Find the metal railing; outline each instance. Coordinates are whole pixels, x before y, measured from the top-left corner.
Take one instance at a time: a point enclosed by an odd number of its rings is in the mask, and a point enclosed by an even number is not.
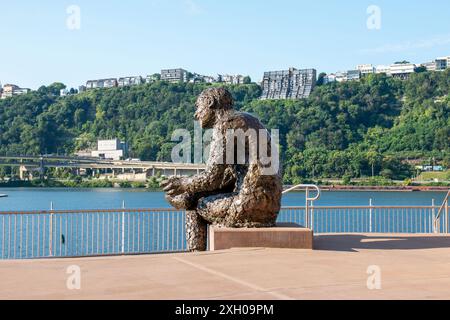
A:
[[[438,206],[370,206],[317,206],[311,208],[311,217],[312,223],[311,228],[315,234],[334,233],[409,233],[431,234],[435,232],[434,223]],[[279,222],[293,222],[302,225],[306,225],[305,220],[306,207],[284,207],[279,216]],[[449,233],[445,228],[442,227],[437,230],[438,233]],[[443,222],[445,218],[443,214],[438,220]]]
[[[440,206],[437,214],[434,221],[434,231],[435,233],[439,233],[441,221],[441,217],[444,212],[444,227],[445,233],[449,234],[449,204],[450,190],[449,190],[441,206]]]
[[[307,227],[312,229],[314,224],[314,213],[313,215],[314,202],[318,200],[321,196],[321,192],[320,188],[316,185],[310,184],[300,184],[283,191],[282,194],[284,195],[291,192],[303,190],[305,191],[305,206],[304,217],[305,215],[303,226]],[[310,192],[312,189],[316,191],[316,195],[313,197],[310,196]],[[294,222],[293,220],[288,222]]]
[[[173,209],[115,209],[110,210],[39,211],[33,212],[0,212],[0,259],[22,259],[52,257],[70,257],[181,252],[186,251],[185,224],[185,212]],[[308,221],[316,234],[333,233],[411,233],[432,234],[433,232],[448,233],[448,201],[446,202],[447,210],[437,206],[357,206],[351,207],[337,206],[283,207],[278,218],[278,222],[289,222],[307,226]],[[436,230],[436,219],[439,223]]]
[[[52,257],[72,257],[150,253],[179,252],[186,250],[184,211],[168,209],[116,209],[112,210],[85,210],[63,211],[11,212],[0,212],[0,259],[14,259]]]

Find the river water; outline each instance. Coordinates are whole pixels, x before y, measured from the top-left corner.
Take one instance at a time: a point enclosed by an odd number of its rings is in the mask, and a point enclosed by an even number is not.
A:
[[[0,198],[0,211],[22,211],[45,210],[50,209],[50,203],[53,202],[53,209],[58,210],[101,209],[112,209],[121,208],[125,201],[125,208],[167,208],[171,206],[165,201],[163,192],[153,192],[137,189],[56,189],[13,188],[9,189],[0,189],[0,194],[7,194],[8,198]],[[389,205],[395,206],[410,205],[431,205],[434,198],[436,205],[441,204],[445,196],[445,192],[365,192],[346,191],[342,192],[324,192],[315,205],[320,206],[356,206],[368,205],[371,198],[374,205],[384,206]],[[304,193],[291,193],[283,197],[283,206],[305,206],[305,197]]]

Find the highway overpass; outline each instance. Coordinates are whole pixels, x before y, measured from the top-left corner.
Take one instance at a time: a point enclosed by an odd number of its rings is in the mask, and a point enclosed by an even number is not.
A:
[[[139,174],[139,180],[145,180],[144,177],[149,177],[161,175],[167,176],[176,175],[185,175],[187,176],[197,174],[205,170],[206,164],[191,164],[162,162],[140,161],[127,161],[123,160],[119,161],[107,160],[95,158],[84,158],[60,156],[0,156],[0,167],[19,167],[20,178],[23,179],[30,175],[43,174],[47,168],[62,168],[71,169],[74,174],[80,174],[89,171],[93,176],[101,175],[119,179],[122,177],[129,177],[123,180],[137,180],[132,178]]]

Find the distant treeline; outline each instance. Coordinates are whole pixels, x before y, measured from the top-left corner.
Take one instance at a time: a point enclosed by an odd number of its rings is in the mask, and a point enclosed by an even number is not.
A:
[[[294,183],[313,178],[349,178],[380,176],[389,179],[408,179],[414,172],[414,168],[406,163],[406,159],[433,159],[448,167],[450,163],[450,123],[449,119],[450,101],[450,70],[443,72],[428,72],[413,74],[409,80],[403,81],[382,75],[370,75],[360,81],[319,85],[308,99],[293,101],[284,100],[270,101],[260,101],[261,88],[255,84],[228,86],[236,101],[236,108],[257,115],[269,129],[281,129],[281,151],[285,183]],[[99,89],[65,97],[58,96],[63,84],[56,83],[28,94],[0,101],[0,154],[70,154],[76,151],[95,147],[98,138],[119,138],[129,142],[131,157],[146,160],[170,161],[171,150],[175,143],[171,142],[171,134],[175,129],[182,128],[193,129],[194,102],[201,91],[211,85],[184,83],[174,84],[158,81],[151,84],[123,88]]]

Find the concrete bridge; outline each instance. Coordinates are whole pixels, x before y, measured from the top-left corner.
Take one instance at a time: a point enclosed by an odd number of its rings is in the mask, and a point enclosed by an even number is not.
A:
[[[58,169],[66,168],[71,169],[74,174],[78,175],[85,174],[88,172],[94,176],[98,175],[104,178],[112,178],[120,180],[136,181],[145,180],[149,177],[161,175],[168,176],[174,175],[187,176],[197,174],[205,170],[206,164],[190,164],[162,162],[138,161],[128,161],[122,160],[120,161],[106,160],[95,158],[83,158],[60,156],[0,156],[0,166],[7,167],[19,167],[19,171],[20,179],[31,178],[35,175],[43,175],[46,168],[54,168]]]

